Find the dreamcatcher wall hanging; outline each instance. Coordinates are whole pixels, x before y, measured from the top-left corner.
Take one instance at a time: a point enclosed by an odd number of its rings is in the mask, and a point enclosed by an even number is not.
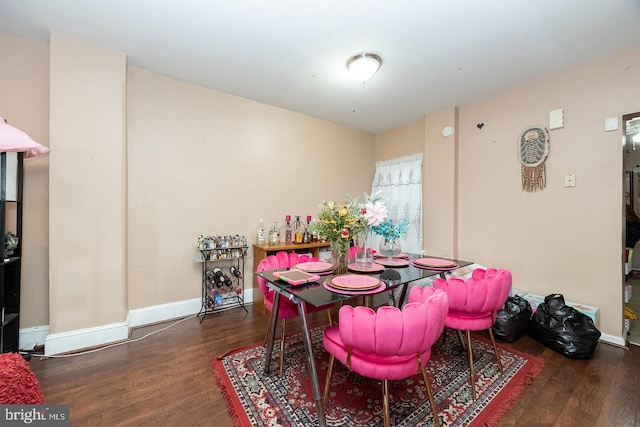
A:
[[[550,149],[549,137],[548,130],[541,126],[534,126],[526,128],[520,135],[519,140],[519,157],[521,165],[522,190],[530,192],[544,189],[546,185],[546,177],[545,162],[548,156]]]

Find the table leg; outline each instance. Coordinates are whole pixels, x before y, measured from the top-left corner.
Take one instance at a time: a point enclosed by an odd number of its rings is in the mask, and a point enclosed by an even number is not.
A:
[[[263,371],[266,376],[270,375],[271,361],[272,352],[275,338],[275,333],[277,325],[277,318],[279,309],[280,301],[280,294],[276,292],[274,296],[273,304],[269,319],[267,336],[265,344],[265,354]]]
[[[406,283],[402,285],[402,287],[399,299],[398,299],[396,307],[401,308],[404,303],[406,296],[408,285],[408,283]]]
[[[310,379],[315,402],[318,420],[318,425],[321,427],[326,427],[325,413],[324,410],[323,397],[321,393],[314,357],[312,343],[307,317],[305,303],[304,301],[299,301],[298,304],[299,315],[302,323],[302,335],[306,353]]]

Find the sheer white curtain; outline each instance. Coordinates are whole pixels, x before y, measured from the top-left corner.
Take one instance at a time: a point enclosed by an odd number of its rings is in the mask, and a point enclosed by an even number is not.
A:
[[[409,220],[409,227],[406,235],[401,240],[403,253],[422,253],[422,238],[422,154],[408,156],[375,163],[376,170],[372,186],[372,194],[379,190],[388,208],[389,217],[396,223],[400,220],[405,218]],[[374,236],[372,248],[377,249],[381,240],[380,236]]]

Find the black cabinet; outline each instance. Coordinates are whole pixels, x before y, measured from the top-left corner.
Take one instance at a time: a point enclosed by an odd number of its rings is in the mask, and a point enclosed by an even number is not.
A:
[[[1,315],[0,338],[0,352],[19,352],[19,327],[22,235],[22,202],[23,180],[23,153],[10,153],[2,152],[0,156],[0,306],[2,311]],[[6,248],[8,244],[11,246],[7,238],[7,231],[14,233],[17,238],[17,247]]]

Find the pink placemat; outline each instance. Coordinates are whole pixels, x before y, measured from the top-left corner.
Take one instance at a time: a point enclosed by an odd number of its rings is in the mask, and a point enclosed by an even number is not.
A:
[[[412,261],[416,264],[422,265],[422,266],[426,267],[447,268],[458,265],[454,262],[449,260],[437,258],[419,258]]]
[[[373,294],[381,292],[386,289],[386,284],[383,282],[377,287],[373,289],[363,291],[355,290],[344,290],[335,288],[325,281],[323,285],[326,289],[332,292],[340,294],[353,295],[360,295]]]
[[[411,257],[408,254],[404,253],[400,253],[396,255],[391,258],[398,258],[407,259]],[[376,253],[373,253],[374,258],[388,258],[388,257],[378,252],[374,252]]]
[[[357,263],[352,263],[348,265],[348,269],[354,271],[366,273],[375,273],[384,271],[384,267],[381,265],[374,263],[369,263],[366,265],[361,264]]]
[[[320,272],[324,272],[328,271],[332,269],[332,264],[325,262],[315,262],[312,261],[308,262],[303,262],[296,265],[293,267],[307,272],[319,273]]]
[[[409,265],[409,261],[405,259],[397,258],[387,259],[389,258],[380,258],[375,260],[375,263],[388,267],[405,267]]]
[[[454,265],[449,267],[431,267],[419,264],[412,262],[411,265],[418,268],[431,270],[438,271],[449,271],[454,270],[459,268],[459,265],[457,264]]]

